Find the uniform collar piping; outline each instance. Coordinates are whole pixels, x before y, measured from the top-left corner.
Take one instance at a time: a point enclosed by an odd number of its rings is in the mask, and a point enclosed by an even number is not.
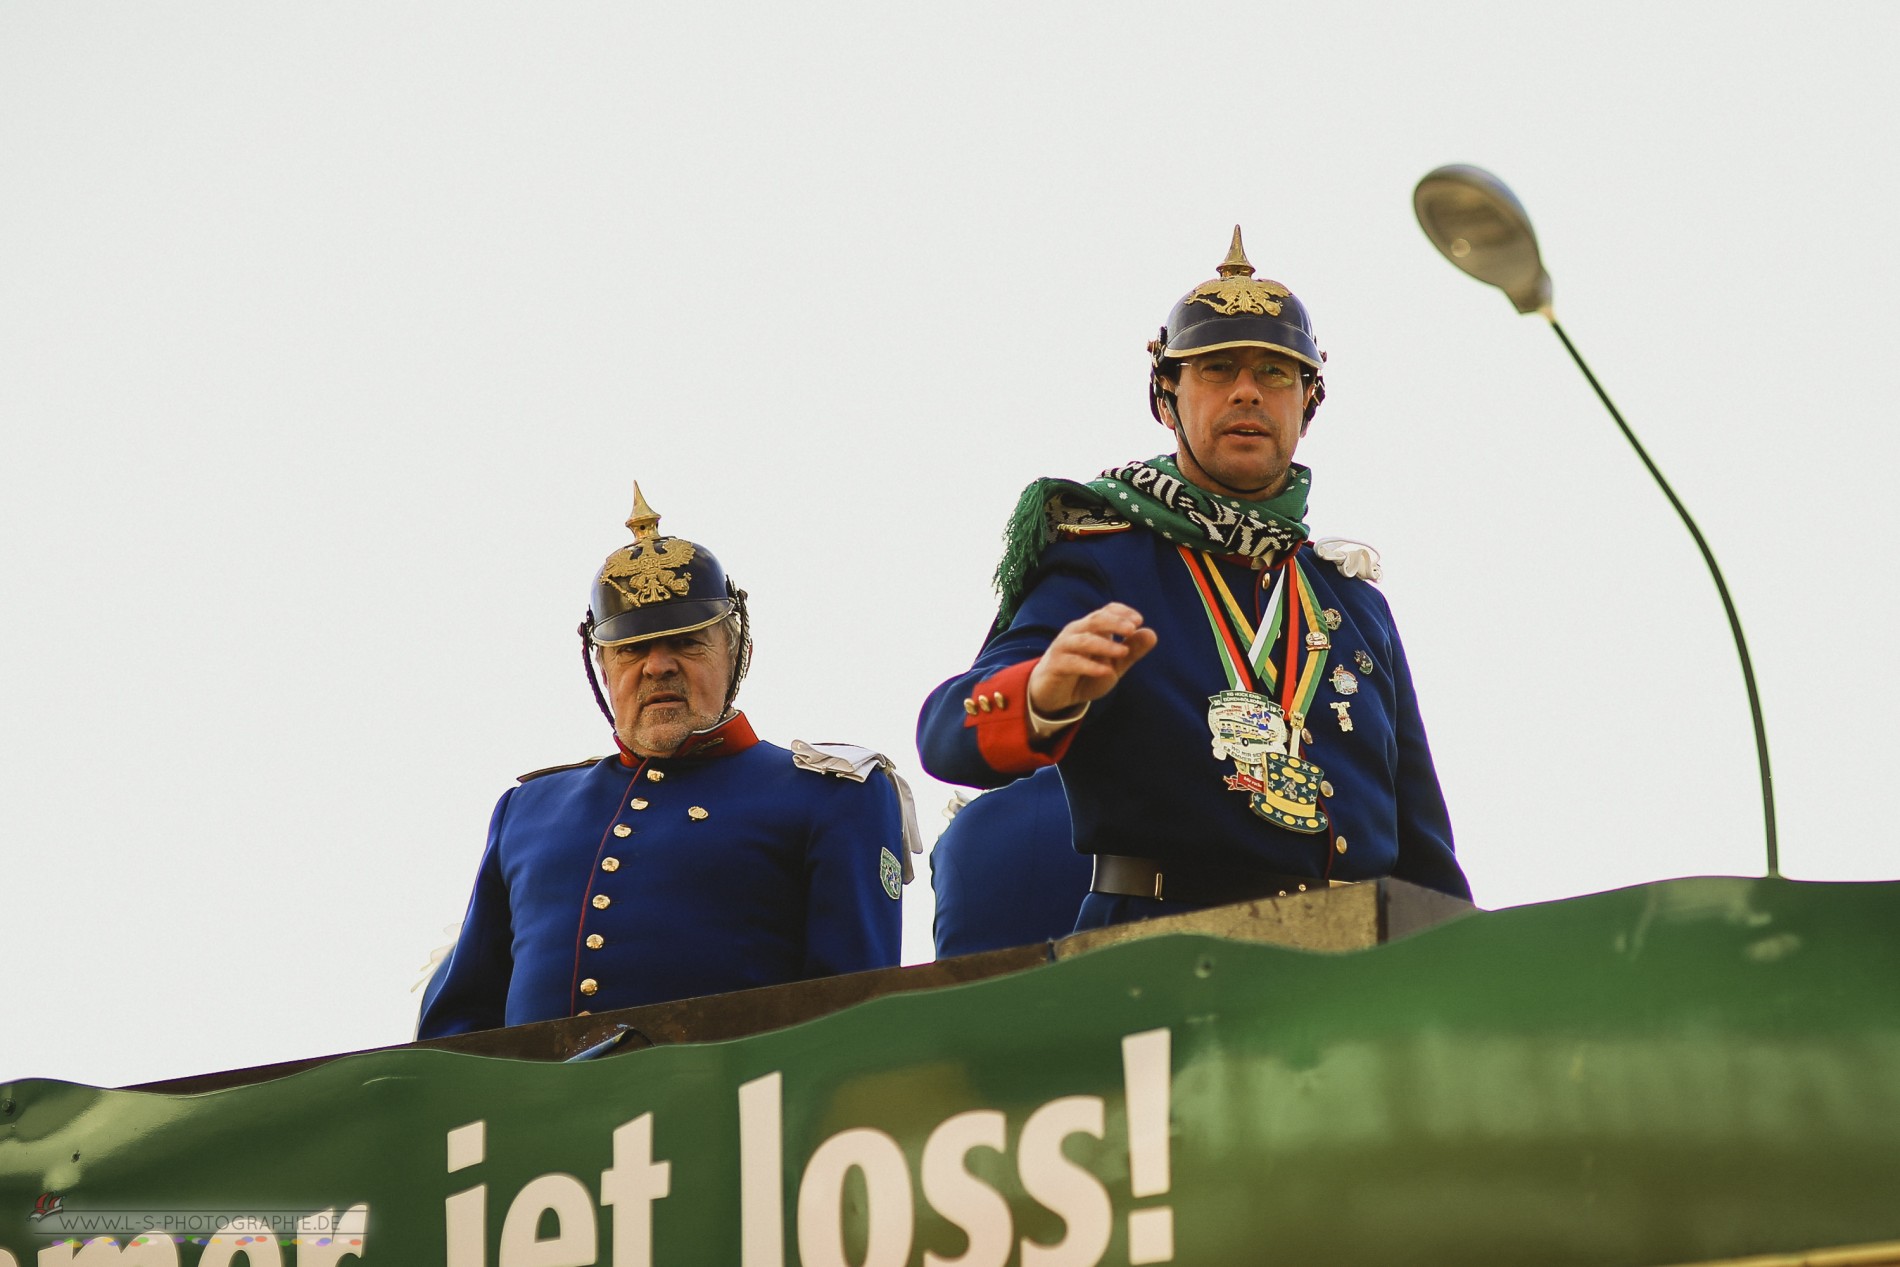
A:
[[[699,760],[735,755],[758,743],[758,739],[743,712],[735,712],[732,716],[712,727],[690,733],[674,753],[664,758],[644,757],[629,750],[616,733],[615,738],[620,764],[631,769],[650,761]]]

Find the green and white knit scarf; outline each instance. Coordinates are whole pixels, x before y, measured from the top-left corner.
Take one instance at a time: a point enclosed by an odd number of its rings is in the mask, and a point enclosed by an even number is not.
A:
[[[1103,471],[1098,478],[1085,483],[1047,478],[1034,481],[1024,490],[1005,530],[1005,549],[994,578],[1000,601],[997,628],[1005,627],[1019,606],[1027,581],[1061,522],[1076,520],[1104,524],[1124,521],[1177,543],[1216,553],[1266,561],[1295,550],[1308,536],[1304,520],[1311,478],[1309,468],[1293,463],[1287,489],[1271,499],[1251,501],[1210,492],[1187,481],[1171,455],[1163,455]]]

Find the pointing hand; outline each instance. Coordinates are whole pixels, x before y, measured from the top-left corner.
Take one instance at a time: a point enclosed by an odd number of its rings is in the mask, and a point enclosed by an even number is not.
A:
[[[1125,673],[1157,644],[1157,634],[1144,626],[1141,614],[1124,603],[1110,603],[1064,626],[1031,673],[1028,686],[1030,702],[1038,714],[1052,718],[1108,694]]]

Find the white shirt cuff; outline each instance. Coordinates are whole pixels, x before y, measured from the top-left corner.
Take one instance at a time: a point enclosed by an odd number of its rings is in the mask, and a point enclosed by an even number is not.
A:
[[[1047,717],[1038,712],[1033,704],[1026,699],[1031,730],[1036,739],[1050,739],[1081,720],[1088,710],[1089,703],[1085,702],[1066,713],[1053,718]]]

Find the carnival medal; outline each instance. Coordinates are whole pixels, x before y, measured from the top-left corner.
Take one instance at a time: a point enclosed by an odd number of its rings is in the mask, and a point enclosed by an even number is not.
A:
[[[1247,690],[1228,690],[1209,697],[1208,724],[1213,737],[1212,754],[1217,761],[1233,761],[1236,773],[1224,777],[1228,789],[1258,794],[1265,790],[1265,760],[1271,754],[1286,754],[1289,736],[1282,708],[1267,697]]]
[[[1318,803],[1324,771],[1299,756],[1299,725],[1289,725],[1289,707],[1308,708],[1321,678],[1329,641],[1318,628],[1301,638],[1300,610],[1316,621],[1320,610],[1295,560],[1286,560],[1257,631],[1246,617],[1210,556],[1181,547],[1180,553],[1202,599],[1231,688],[1209,697],[1208,723],[1212,738],[1211,752],[1216,761],[1232,761],[1234,773],[1223,776],[1226,788],[1248,794],[1250,812],[1281,827],[1308,835],[1326,831],[1328,819]],[[1285,645],[1287,658],[1283,673],[1271,660],[1274,643]],[[1282,686],[1285,703],[1253,688],[1255,677],[1267,691]],[[1303,648],[1306,652],[1303,672],[1298,658]],[[1284,624],[1285,638],[1274,637]],[[1310,633],[1322,635],[1317,646]]]
[[[1324,830],[1327,824],[1326,814],[1317,805],[1324,773],[1319,766],[1297,757],[1269,753],[1263,790],[1252,797],[1251,806],[1253,812],[1282,826],[1309,835]]]

